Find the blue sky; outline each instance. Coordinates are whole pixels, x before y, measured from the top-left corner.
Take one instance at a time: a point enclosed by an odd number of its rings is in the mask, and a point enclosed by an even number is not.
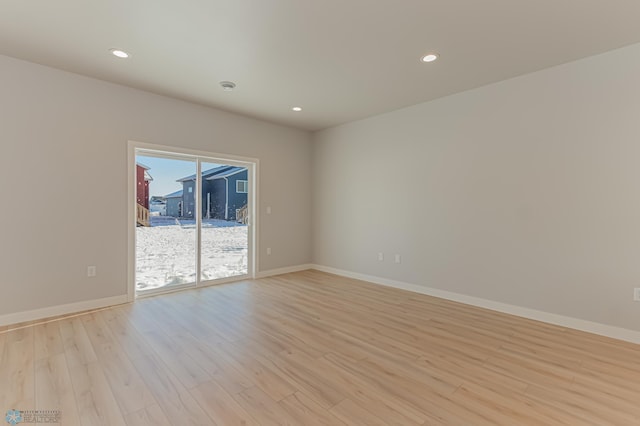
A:
[[[150,196],[163,196],[181,189],[183,184],[176,182],[176,180],[196,173],[196,161],[188,161],[145,156],[137,155],[135,161],[149,167],[148,173],[154,178],[150,183]],[[208,163],[202,163],[202,169],[205,170],[218,166],[218,164]]]

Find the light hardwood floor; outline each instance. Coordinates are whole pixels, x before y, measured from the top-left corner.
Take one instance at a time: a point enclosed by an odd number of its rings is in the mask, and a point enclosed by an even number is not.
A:
[[[408,425],[520,425],[539,424],[640,425],[640,346],[429,297],[312,271],[307,271],[270,278],[236,283],[144,299],[139,302],[11,331],[0,333],[0,413],[12,408],[23,410],[61,410],[66,425]]]

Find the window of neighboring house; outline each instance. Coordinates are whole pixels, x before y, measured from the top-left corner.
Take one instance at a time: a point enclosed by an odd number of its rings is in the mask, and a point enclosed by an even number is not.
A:
[[[246,180],[237,180],[236,183],[236,192],[239,193],[248,193],[248,181]]]
[[[193,187],[189,187],[188,190],[189,193],[192,193],[193,191]]]

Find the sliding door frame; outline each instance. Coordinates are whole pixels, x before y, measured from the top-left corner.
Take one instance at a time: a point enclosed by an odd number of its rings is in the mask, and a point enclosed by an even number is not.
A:
[[[128,225],[127,229],[128,237],[128,289],[127,293],[128,301],[134,301],[137,297],[220,284],[250,278],[255,278],[258,261],[258,219],[257,215],[259,160],[254,158],[167,146],[134,141],[128,141],[128,177],[127,181],[128,213]],[[244,167],[248,169],[248,180],[250,189],[247,204],[249,219],[247,225],[248,229],[247,274],[201,282],[201,254],[200,250],[202,217],[200,179],[196,179],[195,191],[196,233],[196,284],[165,287],[161,290],[155,291],[151,290],[145,294],[137,294],[135,286],[136,264],[136,160],[137,154],[148,155],[154,155],[165,158],[194,161],[196,165],[196,176],[201,177],[201,167],[202,162],[218,163]]]

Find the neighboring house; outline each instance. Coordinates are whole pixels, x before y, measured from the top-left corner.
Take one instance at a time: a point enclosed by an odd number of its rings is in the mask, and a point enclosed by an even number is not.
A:
[[[203,218],[208,218],[230,220],[236,220],[236,210],[241,208],[247,204],[248,180],[248,172],[246,168],[226,165],[214,168],[202,172],[202,195],[201,202]],[[183,208],[183,217],[194,218],[195,204],[194,192],[195,184],[195,175],[176,180],[183,184],[182,204]]]
[[[152,196],[149,203],[149,208],[150,212],[156,214],[160,216],[166,216],[166,201],[164,197],[158,196]]]
[[[150,168],[140,163],[136,163],[136,197],[137,201],[136,210],[136,224],[139,226],[150,226],[149,215],[149,182],[153,180],[148,171]]]
[[[148,171],[150,168],[140,163],[136,163],[136,179],[137,183],[136,190],[137,203],[147,209],[149,208],[149,182],[154,179],[149,175]]]
[[[183,192],[183,190],[179,190],[165,196],[166,204],[166,215],[178,218],[182,216]]]
[[[209,185],[209,192],[203,196],[203,217],[230,220],[236,220],[236,211],[247,204],[248,186],[248,172],[246,168],[236,167],[230,169],[205,178]]]

